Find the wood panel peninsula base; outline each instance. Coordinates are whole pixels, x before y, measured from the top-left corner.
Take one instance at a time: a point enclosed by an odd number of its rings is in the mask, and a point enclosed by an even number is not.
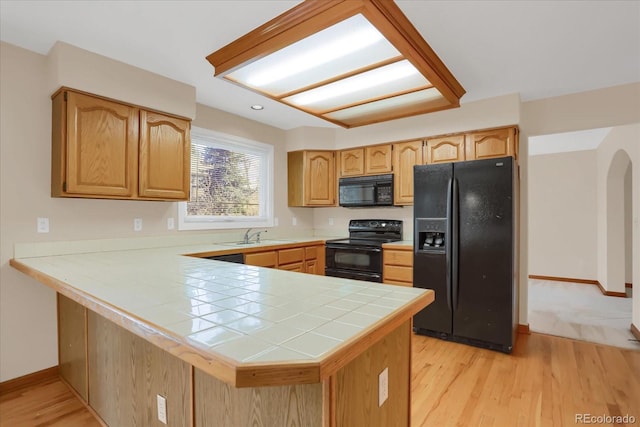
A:
[[[59,319],[75,319],[71,328],[61,327],[59,332],[60,376],[107,426],[142,425],[149,426],[162,425],[157,418],[157,395],[166,398],[168,426],[202,427],[213,426],[281,426],[326,427],[353,426],[408,427],[410,423],[410,369],[411,337],[410,319],[404,322],[327,378],[318,383],[248,387],[234,387],[174,356],[101,316],[58,294]],[[378,375],[388,367],[388,398],[382,406],[378,405]],[[276,385],[285,382],[285,378],[273,378]],[[80,346],[84,337],[87,344],[86,353]],[[77,345],[69,344],[75,338]]]
[[[9,261],[13,267],[57,291],[60,375],[106,426],[164,426],[158,419],[157,398],[166,398],[166,425],[192,427],[225,426],[410,427],[410,386],[411,318],[435,299],[433,291],[329,277],[189,257],[188,254],[230,250],[228,245],[193,246],[17,258]],[[266,310],[246,315],[246,319],[265,322],[260,329],[244,331],[232,322],[209,325],[202,332],[223,330],[236,336],[226,341],[213,341],[205,346],[190,329],[191,321],[175,323],[184,307],[226,291],[229,297],[216,302],[226,310],[246,308],[241,298],[252,299],[251,308],[264,303]],[[379,375],[388,368],[388,398],[379,406]],[[293,338],[269,340],[277,329],[297,331]],[[317,325],[298,325],[311,320],[312,312],[321,318]],[[293,316],[278,320],[274,315],[293,309]],[[212,317],[192,315],[196,323]]]

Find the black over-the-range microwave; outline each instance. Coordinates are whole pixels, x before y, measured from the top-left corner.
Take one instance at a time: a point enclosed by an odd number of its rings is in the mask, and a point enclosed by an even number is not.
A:
[[[394,201],[394,196],[393,192],[394,188],[393,178],[393,174],[386,174],[384,175],[340,178],[339,183],[339,205],[346,207],[386,206],[392,206]]]

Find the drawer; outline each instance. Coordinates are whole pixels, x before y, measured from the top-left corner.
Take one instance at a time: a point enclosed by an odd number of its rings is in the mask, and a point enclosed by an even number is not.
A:
[[[386,265],[392,265],[412,267],[413,265],[413,250],[406,250],[408,251],[401,250],[385,249],[383,252],[383,263]]]
[[[383,281],[405,282],[412,285],[413,279],[413,267],[384,265],[383,268]]]
[[[264,252],[245,254],[245,264],[257,266],[270,267],[275,267],[277,263],[277,255],[275,251],[267,251],[269,252]]]
[[[300,248],[284,249],[278,251],[278,266],[292,263],[302,262],[304,258],[304,248]]]
[[[319,251],[317,246],[313,246],[309,247],[305,247],[305,260],[310,260],[319,258],[318,257],[318,253]]]

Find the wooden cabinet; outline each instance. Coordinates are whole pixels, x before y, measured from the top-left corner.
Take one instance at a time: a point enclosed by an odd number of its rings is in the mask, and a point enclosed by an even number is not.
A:
[[[305,251],[304,272],[311,274],[321,275],[325,275],[325,246],[323,245],[307,247],[306,246]]]
[[[413,248],[410,246],[395,245],[391,248],[383,247],[383,283],[402,285],[409,286],[413,286]]]
[[[402,142],[393,144],[393,152],[394,190],[394,205],[409,205],[413,204],[414,193],[413,178],[413,166],[423,164],[423,141],[410,141],[408,142]]]
[[[445,163],[461,161],[465,161],[465,135],[459,134],[439,138],[427,139],[425,145],[425,164]]]
[[[340,165],[340,176],[343,177],[384,174],[392,172],[392,144],[385,144],[383,145],[367,146],[344,150],[339,151]]]
[[[386,145],[366,146],[365,149],[365,174],[370,175],[384,174],[392,172],[392,144],[384,144]]]
[[[336,202],[336,188],[335,151],[308,151],[303,151],[288,152],[288,205],[297,207],[302,206],[334,206]]]
[[[51,193],[53,197],[67,197],[168,200],[189,200],[190,160],[190,121],[185,119],[146,110],[120,102],[63,88],[53,96],[52,117],[52,168]]]
[[[343,150],[339,152],[340,164],[340,177],[357,176],[362,176],[365,172],[365,157],[363,148],[356,148],[354,149]]]
[[[475,160],[500,157],[512,156],[517,157],[517,128],[513,127],[509,127],[469,133],[466,136],[466,158],[469,160]]]
[[[325,264],[324,257],[325,252],[324,245],[320,245],[304,246],[304,244],[300,246],[281,249],[274,248],[266,251],[252,252],[245,253],[244,258],[245,264],[300,272],[320,275],[324,275],[324,268]]]
[[[141,110],[140,115],[140,123],[139,172],[139,193],[140,197],[187,200],[189,195],[190,181],[190,141],[189,122],[185,120],[158,113]]]
[[[278,251],[278,269],[282,269],[292,271],[304,272],[304,248],[293,248],[289,249],[283,249]]]

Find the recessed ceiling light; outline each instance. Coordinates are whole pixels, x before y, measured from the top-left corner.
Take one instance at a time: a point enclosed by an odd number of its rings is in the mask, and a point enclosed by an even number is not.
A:
[[[264,108],[264,106],[256,104],[251,106],[251,109],[256,110],[263,110]]]
[[[208,56],[207,60],[215,67],[215,75],[280,102],[347,128],[458,107],[465,90],[446,67],[416,29],[392,0],[368,0],[328,1],[308,0]]]

